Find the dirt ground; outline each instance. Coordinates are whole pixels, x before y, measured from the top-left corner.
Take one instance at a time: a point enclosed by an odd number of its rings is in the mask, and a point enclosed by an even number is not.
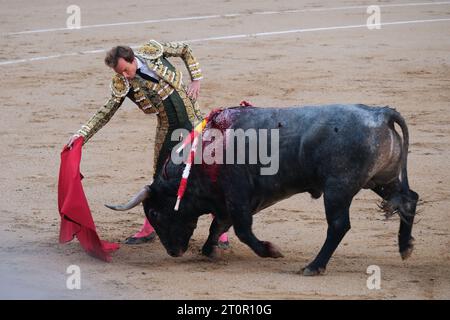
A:
[[[97,26],[76,30],[17,33],[21,31],[64,27],[68,16],[66,9],[73,1],[40,1],[40,5],[19,0],[12,2],[0,1],[0,63],[2,70],[0,131],[1,135],[0,298],[109,299],[450,299],[450,293],[450,169],[450,20],[383,25],[380,30],[369,30],[365,27],[316,29],[307,32],[267,33],[288,30],[363,25],[367,20],[366,5],[381,4],[381,23],[389,22],[446,19],[450,18],[450,3],[393,6],[407,1],[310,1],[289,0],[269,1],[169,0],[161,2],[139,0],[134,2],[78,0],[83,26],[160,19],[158,23]],[[393,106],[405,116],[410,130],[409,179],[412,187],[421,197],[420,213],[413,231],[417,246],[411,258],[405,262],[400,259],[397,245],[398,217],[386,221],[377,207],[378,196],[366,189],[356,196],[351,208],[352,227],[333,256],[323,277],[304,277],[297,272],[318,254],[327,232],[322,199],[312,200],[308,194],[297,195],[260,212],[254,219],[254,232],[260,239],[274,241],[286,256],[281,259],[264,259],[257,256],[230,231],[232,248],[224,252],[221,261],[211,262],[198,253],[207,236],[210,217],[202,217],[190,243],[190,250],[181,258],[170,258],[159,241],[139,246],[122,245],[109,264],[88,256],[76,241],[64,245],[58,244],[59,218],[57,203],[57,183],[61,149],[68,139],[107,99],[112,72],[103,65],[104,50],[118,44],[138,45],[150,39],[165,41],[199,40],[190,43],[205,75],[202,85],[200,103],[205,113],[214,108],[237,105],[243,99],[259,107],[351,103]],[[122,202],[151,180],[156,117],[144,114],[128,100],[105,128],[96,134],[83,150],[82,168],[84,188],[101,238],[119,243],[137,230],[143,221],[143,209],[139,206],[128,213],[116,213],[104,208],[103,203]],[[81,270],[81,290],[68,290],[66,268],[77,264]],[[381,289],[369,290],[366,284],[369,265],[378,265],[381,271]],[[266,33],[248,37],[229,38],[230,35]],[[180,17],[198,17],[191,19],[166,20]],[[204,39],[225,36],[218,40]]]

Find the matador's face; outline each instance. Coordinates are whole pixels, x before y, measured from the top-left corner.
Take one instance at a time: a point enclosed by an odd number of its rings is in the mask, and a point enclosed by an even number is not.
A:
[[[114,69],[116,73],[120,74],[129,80],[133,79],[136,75],[137,63],[135,58],[131,63],[122,58],[119,58],[117,65]]]

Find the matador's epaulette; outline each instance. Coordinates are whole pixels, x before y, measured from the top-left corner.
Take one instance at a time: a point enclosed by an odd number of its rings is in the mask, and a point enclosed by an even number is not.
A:
[[[136,55],[145,59],[151,59],[151,60],[159,58],[163,53],[163,46],[158,42],[154,40],[150,40],[150,41],[138,49],[136,50],[135,55]]]
[[[115,74],[112,79],[110,88],[112,92],[113,96],[120,98],[125,97],[130,89],[130,85],[127,79],[123,76],[119,74]]]

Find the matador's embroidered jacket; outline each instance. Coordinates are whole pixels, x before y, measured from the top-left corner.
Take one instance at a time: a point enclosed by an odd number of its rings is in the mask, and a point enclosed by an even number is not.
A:
[[[191,80],[199,80],[203,78],[199,64],[194,57],[190,48],[187,44],[175,42],[163,43],[159,43],[155,40],[151,40],[134,52],[136,56],[146,63],[148,68],[154,72],[160,79],[158,83],[148,81],[137,76],[131,80],[128,80],[120,74],[115,74],[112,79],[111,84],[111,96],[103,106],[90,118],[86,124],[82,126],[78,133],[84,137],[84,144],[99,130],[109,121],[121,105],[126,97],[130,98],[144,113],[153,113],[157,114],[158,120],[157,132],[155,142],[155,166],[157,161],[158,155],[169,130],[169,124],[170,120],[164,106],[163,101],[176,91],[183,102],[189,122],[193,126],[203,118],[196,101],[191,100],[187,95],[185,85],[182,80],[182,72],[176,69],[167,61],[166,57],[181,57],[189,71]]]

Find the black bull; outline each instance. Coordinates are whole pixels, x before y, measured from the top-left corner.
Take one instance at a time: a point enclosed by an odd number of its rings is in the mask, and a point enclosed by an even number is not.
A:
[[[279,171],[272,175],[260,175],[261,164],[225,164],[213,166],[198,164],[192,167],[187,190],[178,211],[174,211],[178,189],[184,164],[176,164],[169,159],[162,173],[125,205],[107,207],[117,210],[127,210],[142,202],[146,216],[154,227],[163,245],[171,256],[181,256],[186,250],[200,215],[213,213],[214,217],[209,232],[209,236],[202,249],[204,256],[215,257],[218,253],[218,237],[233,225],[237,237],[261,257],[282,257],[280,251],[271,242],[259,240],[252,231],[252,215],[273,204],[298,193],[309,192],[314,199],[323,196],[328,227],[326,240],[316,258],[303,271],[304,275],[314,275],[323,273],[331,256],[350,227],[349,210],[353,197],[363,188],[372,190],[382,198],[381,207],[389,215],[396,213],[401,217],[398,237],[400,254],[403,259],[409,258],[413,248],[413,238],[411,234],[418,198],[418,194],[409,188],[407,176],[408,130],[405,121],[397,111],[388,107],[370,107],[363,105],[332,105],[312,107],[270,108],[236,107],[217,112],[210,120],[209,128],[230,129],[279,129]],[[394,123],[401,127],[402,137],[395,130]],[[216,179],[212,179],[211,168],[215,170]]]

